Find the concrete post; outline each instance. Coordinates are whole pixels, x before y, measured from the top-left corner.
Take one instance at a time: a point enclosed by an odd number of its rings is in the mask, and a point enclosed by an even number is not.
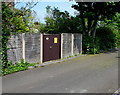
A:
[[[63,32],[61,35],[61,60],[63,57]]]
[[[24,60],[25,62],[25,33],[22,33],[22,57]]]
[[[43,63],[43,34],[40,34],[40,62]]]
[[[71,55],[75,55],[73,54],[74,42],[74,34],[72,34],[71,39],[72,39],[71,46]]]

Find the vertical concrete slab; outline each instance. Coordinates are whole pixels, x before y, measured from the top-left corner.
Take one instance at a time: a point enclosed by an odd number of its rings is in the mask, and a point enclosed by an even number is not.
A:
[[[43,63],[43,34],[40,34],[40,63]]]
[[[75,35],[74,33],[74,37],[73,42],[74,40],[73,53],[74,55],[79,54],[83,53],[82,52],[82,34],[80,34],[76,33]]]
[[[71,53],[72,47],[71,45],[72,41],[72,34],[70,33],[63,33],[63,38],[62,51],[62,56],[64,57],[68,57],[72,55]]]
[[[31,63],[40,63],[40,57],[41,59],[40,54],[40,42],[41,38],[40,40],[40,34],[38,33],[26,33],[25,36],[25,61]]]
[[[15,34],[17,35],[12,35],[10,39],[8,40],[7,47],[9,48],[7,52],[8,58],[8,60],[14,62],[12,63],[20,62],[22,58],[22,54],[23,56],[22,51],[23,53],[22,48],[23,48],[22,45],[22,34]]]
[[[22,33],[22,57],[24,60],[25,62],[25,33]]]
[[[61,60],[63,57],[63,34],[61,34]]]
[[[71,39],[72,40],[71,45],[71,55],[74,55],[73,48],[74,50],[74,34],[72,34]]]

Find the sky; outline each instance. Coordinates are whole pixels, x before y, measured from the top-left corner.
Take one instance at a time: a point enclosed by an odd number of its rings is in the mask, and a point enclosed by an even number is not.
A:
[[[64,2],[60,0],[55,0],[58,2],[54,2],[56,1],[54,0],[51,2],[50,0],[47,0],[43,2],[42,0],[40,3],[40,0],[36,6],[33,6],[35,7],[31,9],[33,10],[37,13],[36,18],[36,20],[40,21],[41,23],[45,23],[44,18],[46,15],[46,6],[48,5],[52,7],[53,8],[54,7],[58,7],[59,10],[64,12],[65,10],[69,12],[70,14],[70,15],[74,16],[74,11],[75,11],[72,7],[71,9],[72,4],[77,4],[73,1],[70,1],[70,2],[66,0],[67,1],[64,0]],[[25,6],[25,2],[21,2],[21,3],[16,4],[15,8],[16,7],[17,8],[21,8],[19,7]],[[47,2],[48,1],[50,2]]]

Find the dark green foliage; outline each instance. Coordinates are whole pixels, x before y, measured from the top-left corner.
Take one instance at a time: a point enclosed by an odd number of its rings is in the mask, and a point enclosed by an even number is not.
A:
[[[94,41],[94,38],[92,36],[84,35],[83,38],[82,44],[83,54],[95,54],[100,52],[100,48],[99,39],[97,37]]]
[[[104,21],[101,21],[101,23],[100,27],[104,27],[102,28],[107,27],[112,30],[110,31],[113,31],[114,35],[116,35],[115,41],[116,39],[115,43],[116,47],[119,47],[120,45],[120,14],[116,12],[116,15],[112,18],[114,19],[109,20],[105,19]]]
[[[100,50],[104,50],[109,49],[116,47],[116,44],[118,44],[120,40],[119,39],[119,17],[120,9],[119,11],[120,1],[118,2],[77,2],[77,0],[76,0],[77,4],[72,6],[74,9],[78,11],[77,18],[78,16],[81,20],[82,29],[83,35],[83,53],[93,53],[91,54],[99,53]],[[97,22],[104,22],[103,27],[101,27],[98,29],[97,30],[98,26],[102,26],[102,24]],[[111,29],[106,26],[109,26],[115,29]],[[118,34],[117,36],[114,34]]]
[[[113,30],[111,28],[107,27],[101,27],[97,29],[96,36],[98,40],[99,38],[100,48],[101,50],[105,50],[110,49],[116,47],[116,43],[115,45],[116,41],[116,36],[114,32],[113,34]]]
[[[9,61],[7,64],[7,67],[4,69],[2,74],[5,75],[10,74],[15,72],[27,70],[29,66],[35,66],[36,64],[35,63],[31,64],[30,64],[26,62],[25,63],[23,59],[22,58],[21,62],[14,64],[13,63]]]
[[[57,8],[52,8],[49,6],[45,8],[47,9],[47,13],[48,14],[45,19],[46,20],[46,24],[45,31],[47,33],[53,34],[62,33],[81,33],[81,26],[80,22],[81,24],[81,19],[78,17],[74,17],[70,16],[68,12],[66,11],[62,12]]]
[[[111,19],[115,16],[116,12],[120,13],[119,6],[120,6],[120,2],[77,2],[77,5],[73,5],[72,7],[79,12],[78,17],[81,18],[82,22],[81,25],[82,23],[82,28],[83,34],[90,35],[88,36],[93,36],[95,39],[95,37],[97,26],[98,23],[96,22],[106,19]]]
[[[120,30],[116,31],[115,30],[116,38],[116,47],[120,47]]]
[[[87,35],[83,36],[83,53],[88,54],[95,54],[100,52],[100,50],[106,50],[111,49],[116,47],[116,39],[117,41],[115,33],[113,31],[110,27],[100,27],[99,29],[98,27],[96,34],[96,38],[95,39],[91,36],[85,36]]]
[[[3,3],[2,6],[2,32],[3,30],[2,36],[2,40],[1,38],[2,42],[2,47],[1,51],[2,59],[1,57],[2,63],[2,65],[5,69],[6,67],[6,63],[8,62],[7,57],[7,50],[8,50],[7,46],[7,42],[10,35],[11,30],[10,29],[10,22],[8,21],[11,17],[13,13],[12,10]],[[7,13],[8,13],[8,14],[7,15]]]
[[[46,32],[44,31],[45,29],[45,24],[43,24],[39,22],[34,22],[33,27],[38,30],[36,33],[38,32],[42,33]]]
[[[31,22],[32,20],[30,19],[34,18],[32,16],[32,11],[30,9],[22,8],[21,9],[21,10],[16,9],[14,8],[10,8],[7,4],[6,6],[5,2],[2,2],[1,6],[2,8],[2,38],[1,36],[2,44],[2,48],[0,52],[0,53],[2,56],[1,61],[2,59],[2,63],[3,69],[7,67],[8,60],[7,57],[7,49],[8,51],[7,44],[8,40],[10,36],[10,35],[18,33],[29,32],[31,32],[29,31],[33,29],[30,29],[31,24],[32,26]],[[27,5],[31,6],[28,4],[27,4]]]

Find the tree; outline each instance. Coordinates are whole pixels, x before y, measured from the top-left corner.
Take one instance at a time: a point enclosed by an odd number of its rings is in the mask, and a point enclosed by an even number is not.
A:
[[[120,2],[77,2],[77,5],[73,5],[72,7],[76,10],[78,11],[77,17],[78,17],[82,20],[81,25],[82,23],[82,29],[83,33],[82,31],[83,37],[83,48],[85,52],[96,53],[99,49],[99,40],[100,39],[96,38],[96,30],[99,24],[103,21],[111,20],[116,16],[116,12],[120,13],[118,12],[120,12],[119,8],[120,4]]]
[[[77,15],[80,19],[81,17],[82,23],[82,28],[83,34],[91,36],[95,38],[96,30],[98,24],[98,20],[99,21],[106,19],[111,19],[115,16],[116,12],[120,12],[119,8],[120,4],[120,2],[77,2],[77,5],[73,5],[72,7],[80,13]]]
[[[33,24],[35,30],[36,28],[38,31],[39,32],[43,33],[45,29],[45,24],[38,22],[34,22],[34,26]]]
[[[7,67],[8,60],[7,57],[7,49],[8,51],[7,44],[8,40],[10,36],[10,35],[15,34],[21,32],[21,33],[25,32],[29,32],[30,28],[29,26],[33,25],[31,24],[31,20],[32,14],[31,15],[32,11],[29,9],[32,8],[33,4],[32,7],[30,4],[32,3],[27,3],[26,6],[29,6],[28,9],[24,8],[21,8],[21,10],[13,8],[11,9],[8,5],[10,4],[6,5],[5,2],[2,2],[2,48],[1,52],[2,56],[2,61],[3,69]]]
[[[81,20],[80,22],[80,18],[76,17],[74,17],[70,16],[68,12],[66,11],[62,12],[57,8],[53,7],[55,8],[52,8],[49,6],[46,7],[47,13],[48,14],[45,19],[46,23],[46,28],[45,28],[48,34],[49,33],[69,33],[78,32],[79,31],[80,32],[81,25],[80,24]]]
[[[104,27],[110,28],[115,35],[116,35],[116,39],[115,43],[118,48],[120,45],[120,14],[116,12],[115,17],[114,15],[113,19],[109,20],[106,19],[103,21],[98,22],[100,23],[98,28],[103,28],[104,30]],[[106,29],[106,31],[107,31],[107,30]]]

